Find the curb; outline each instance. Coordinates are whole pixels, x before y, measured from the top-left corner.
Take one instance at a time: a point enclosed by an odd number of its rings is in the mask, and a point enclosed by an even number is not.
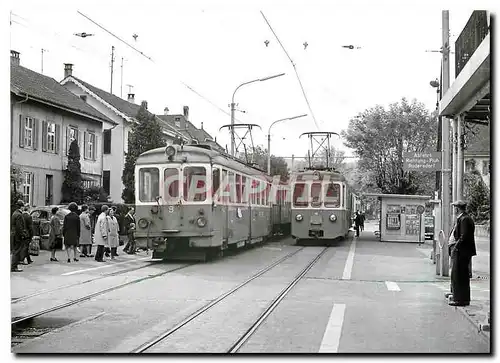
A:
[[[488,323],[481,323],[474,320],[472,316],[470,316],[464,307],[455,307],[471,322],[476,328],[477,326],[478,334],[480,334],[487,339],[490,340],[490,324]]]

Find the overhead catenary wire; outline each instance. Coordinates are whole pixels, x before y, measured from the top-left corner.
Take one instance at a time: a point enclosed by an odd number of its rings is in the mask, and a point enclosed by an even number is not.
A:
[[[275,32],[267,19],[262,11],[260,11],[264,19],[283,50],[290,61],[293,67],[299,83],[301,89],[305,100],[312,117],[315,124],[319,132],[320,129],[315,117],[314,113],[311,107],[304,88],[299,76],[299,74],[297,70],[296,65],[291,58]]]
[[[142,55],[143,56],[148,59],[152,62],[154,63],[153,59],[131,45],[119,37],[96,22],[86,15],[79,11],[77,11],[78,13],[99,27],[105,31],[131,48]]]

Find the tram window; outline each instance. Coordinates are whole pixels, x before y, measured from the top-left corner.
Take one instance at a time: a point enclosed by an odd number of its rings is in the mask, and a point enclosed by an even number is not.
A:
[[[235,182],[235,173],[231,171],[230,170],[228,175],[229,193],[229,201],[232,203],[236,202]]]
[[[242,177],[240,174],[236,174],[236,203],[241,203],[242,201]]]
[[[294,185],[293,196],[293,202],[294,206],[299,207],[307,207],[308,205],[308,191],[309,187],[307,184],[303,183],[297,183]]]
[[[346,207],[346,187],[343,183],[342,188],[342,207]]]
[[[253,189],[256,200],[255,201],[256,204],[259,205],[261,204],[261,198],[260,185],[260,181],[258,180],[254,180],[254,187]]]
[[[247,187],[246,182],[247,184],[247,178],[244,176],[241,177],[242,189],[242,203],[247,203],[248,201],[248,197],[246,193],[247,191]]]
[[[321,204],[321,183],[319,182],[313,182],[311,186],[311,206],[314,207],[319,207]]]
[[[340,185],[338,184],[330,183],[327,188],[325,198],[325,207],[329,207],[338,208],[340,207]]]
[[[228,172],[226,169],[222,169],[221,184],[219,195],[219,198],[218,198],[221,203],[227,203],[229,200],[229,196],[228,198],[229,192],[229,187]]]
[[[195,166],[197,167],[185,167],[183,172],[184,174],[184,200],[198,202],[206,200],[206,171],[204,167]]]
[[[220,185],[220,169],[215,167],[214,167],[212,171],[212,197],[219,191]]]
[[[139,200],[142,202],[153,202],[159,194],[159,172],[158,168],[141,168],[139,171]]]
[[[164,193],[165,201],[168,201],[170,199],[177,199],[179,196],[179,170],[176,168],[166,168],[164,172]]]

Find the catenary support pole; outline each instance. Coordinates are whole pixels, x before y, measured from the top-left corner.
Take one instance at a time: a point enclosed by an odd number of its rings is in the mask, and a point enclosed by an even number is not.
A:
[[[450,231],[450,212],[451,208],[450,193],[450,175],[451,171],[450,160],[450,122],[448,117],[442,117],[442,140],[443,146],[442,169],[442,229],[446,237],[443,246],[441,253],[442,262],[441,267],[441,276],[449,276],[449,265],[448,238]],[[442,91],[443,97],[449,88],[450,81],[449,40],[449,10],[442,10],[442,44],[443,48],[442,59],[442,81]]]

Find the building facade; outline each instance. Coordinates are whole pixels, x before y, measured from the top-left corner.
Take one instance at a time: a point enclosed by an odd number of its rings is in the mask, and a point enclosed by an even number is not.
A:
[[[63,87],[55,80],[21,66],[18,52],[12,51],[11,60],[11,166],[21,169],[22,180],[17,189],[23,194],[24,202],[32,206],[60,204],[62,196],[63,171],[67,168],[69,144],[76,139],[80,149],[80,158],[82,178],[86,187],[100,185],[102,166],[102,123],[113,122]]]

